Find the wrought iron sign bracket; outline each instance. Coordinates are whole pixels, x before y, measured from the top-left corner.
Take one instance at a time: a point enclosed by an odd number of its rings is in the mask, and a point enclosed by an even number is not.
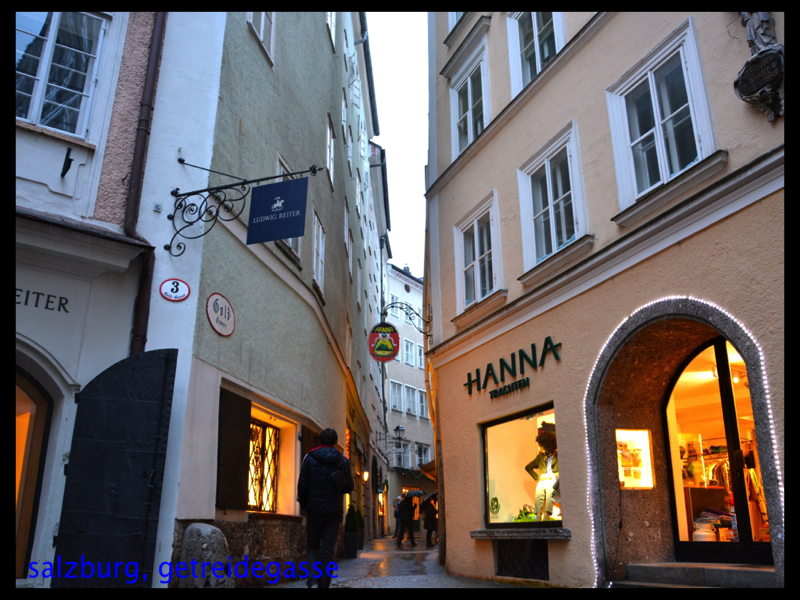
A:
[[[239,217],[245,208],[245,200],[251,189],[251,185],[270,180],[310,173],[314,176],[324,169],[313,165],[307,170],[249,180],[186,163],[182,157],[177,162],[184,165],[241,180],[236,183],[183,193],[176,187],[170,194],[175,198],[174,209],[167,217],[172,222],[175,233],[169,243],[163,248],[176,258],[185,252],[185,243],[181,241],[175,242],[178,236],[187,239],[197,239],[207,234],[219,220],[230,221]],[[197,199],[189,200],[196,195]],[[211,225],[206,227],[206,222]],[[212,197],[215,203],[211,202]]]
[[[405,312],[408,317],[412,319],[414,327],[421,333],[432,340],[432,334],[430,333],[432,317],[425,319],[409,304],[404,302],[393,302],[383,307],[381,311],[381,320],[386,321],[388,315],[389,309],[396,307]],[[422,323],[421,327],[418,323]]]

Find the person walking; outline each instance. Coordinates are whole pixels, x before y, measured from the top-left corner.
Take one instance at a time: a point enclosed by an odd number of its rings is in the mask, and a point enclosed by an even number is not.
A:
[[[397,544],[397,548],[401,549],[406,530],[407,531],[412,547],[416,546],[413,529],[414,512],[414,507],[413,498],[407,494],[403,498],[399,505],[400,523]]]
[[[399,535],[400,523],[400,518],[399,505],[402,500],[402,496],[397,496],[396,502],[394,510],[395,526],[395,531],[393,539],[398,539]]]
[[[332,561],[339,527],[343,517],[343,494],[353,490],[354,484],[349,462],[335,447],[338,440],[338,433],[333,428],[326,428],[319,434],[320,446],[309,451],[304,457],[298,480],[298,499],[301,509],[306,512],[307,552],[309,568],[316,562],[321,562],[322,576],[317,580],[309,577],[306,582],[308,587],[330,588],[331,579],[327,574],[327,565]]]
[[[430,548],[434,546],[432,539],[433,532],[436,531],[438,524],[437,511],[432,497],[425,502],[422,511],[424,518],[424,525],[427,531],[426,536],[426,547]]]

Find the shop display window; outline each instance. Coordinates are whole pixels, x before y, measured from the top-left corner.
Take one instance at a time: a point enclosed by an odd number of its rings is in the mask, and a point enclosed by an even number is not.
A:
[[[652,489],[654,485],[654,478],[652,464],[652,447],[650,431],[645,430],[616,429],[618,472],[621,489]]]
[[[487,528],[526,527],[560,527],[562,523],[560,500],[559,471],[554,405],[550,403],[530,410],[483,425],[485,472],[485,520]]]

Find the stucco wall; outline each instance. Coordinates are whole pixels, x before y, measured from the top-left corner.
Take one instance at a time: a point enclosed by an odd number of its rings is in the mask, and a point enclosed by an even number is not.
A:
[[[122,225],[124,220],[128,188],[143,91],[150,49],[155,13],[131,12],[129,18],[124,47],[111,117],[94,213],[94,217],[100,220]]]
[[[509,302],[527,290],[517,279],[526,271],[521,249],[520,196],[517,168],[571,121],[575,120],[586,208],[579,212],[587,233],[596,236],[592,252],[598,251],[633,229],[619,226],[610,219],[620,212],[605,90],[689,17],[689,13],[668,13],[649,16],[619,12],[523,106],[513,120],[495,134],[481,151],[463,164],[454,179],[437,190],[439,216],[433,235],[438,236],[440,287],[442,292],[443,336],[445,340],[457,331],[450,319],[458,313],[456,298],[456,263],[453,225],[495,190],[500,216],[500,240],[493,252],[502,252],[502,267],[498,287],[508,289]],[[761,112],[736,98],[731,85],[750,53],[743,28],[737,21],[730,23],[736,13],[701,13],[693,15],[718,147],[729,152],[727,167],[704,183],[715,182],[784,142],[784,118],[769,124]],[[439,172],[443,172],[450,162],[450,111],[448,82],[439,75],[437,81],[437,145],[439,149]],[[492,90],[508,87],[508,51],[505,31],[494,30],[496,23],[504,27],[503,13],[494,13],[489,33],[490,47],[499,38],[506,46],[488,54]],[[679,195],[658,212],[663,212],[699,190],[698,185]],[[782,40],[783,15],[775,14],[778,37]],[[440,71],[449,53],[439,53],[437,65]],[[492,98],[492,114],[497,114],[503,107]]]
[[[670,295],[687,295],[713,303],[729,313],[746,327],[764,351],[764,364],[772,402],[779,459],[783,465],[784,335],[783,268],[776,256],[783,256],[783,194],[781,190],[750,206],[529,321],[500,323],[480,337],[482,343],[468,353],[455,349],[433,358],[437,380],[442,442],[444,450],[443,467],[448,496],[447,517],[447,568],[454,575],[493,576],[491,542],[471,540],[469,531],[483,528],[483,463],[479,424],[553,400],[558,424],[563,524],[572,531],[572,540],[549,542],[551,584],[594,586],[596,574],[592,551],[593,532],[589,513],[586,433],[583,410],[587,381],[607,339],[628,316],[646,303]],[[491,401],[486,390],[468,396],[463,385],[468,373],[513,352],[536,342],[538,350],[547,335],[561,345],[559,363],[548,356],[546,364],[532,375],[530,388]]]

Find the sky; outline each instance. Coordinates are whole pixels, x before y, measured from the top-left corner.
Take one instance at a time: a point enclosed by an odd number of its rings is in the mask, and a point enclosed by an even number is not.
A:
[[[385,149],[386,155],[391,227],[389,238],[393,257],[390,262],[402,268],[407,264],[415,277],[422,277],[424,265],[425,194],[424,168],[427,162],[428,130],[427,13],[419,12],[409,13],[367,12],[367,23],[380,133],[373,141]]]

